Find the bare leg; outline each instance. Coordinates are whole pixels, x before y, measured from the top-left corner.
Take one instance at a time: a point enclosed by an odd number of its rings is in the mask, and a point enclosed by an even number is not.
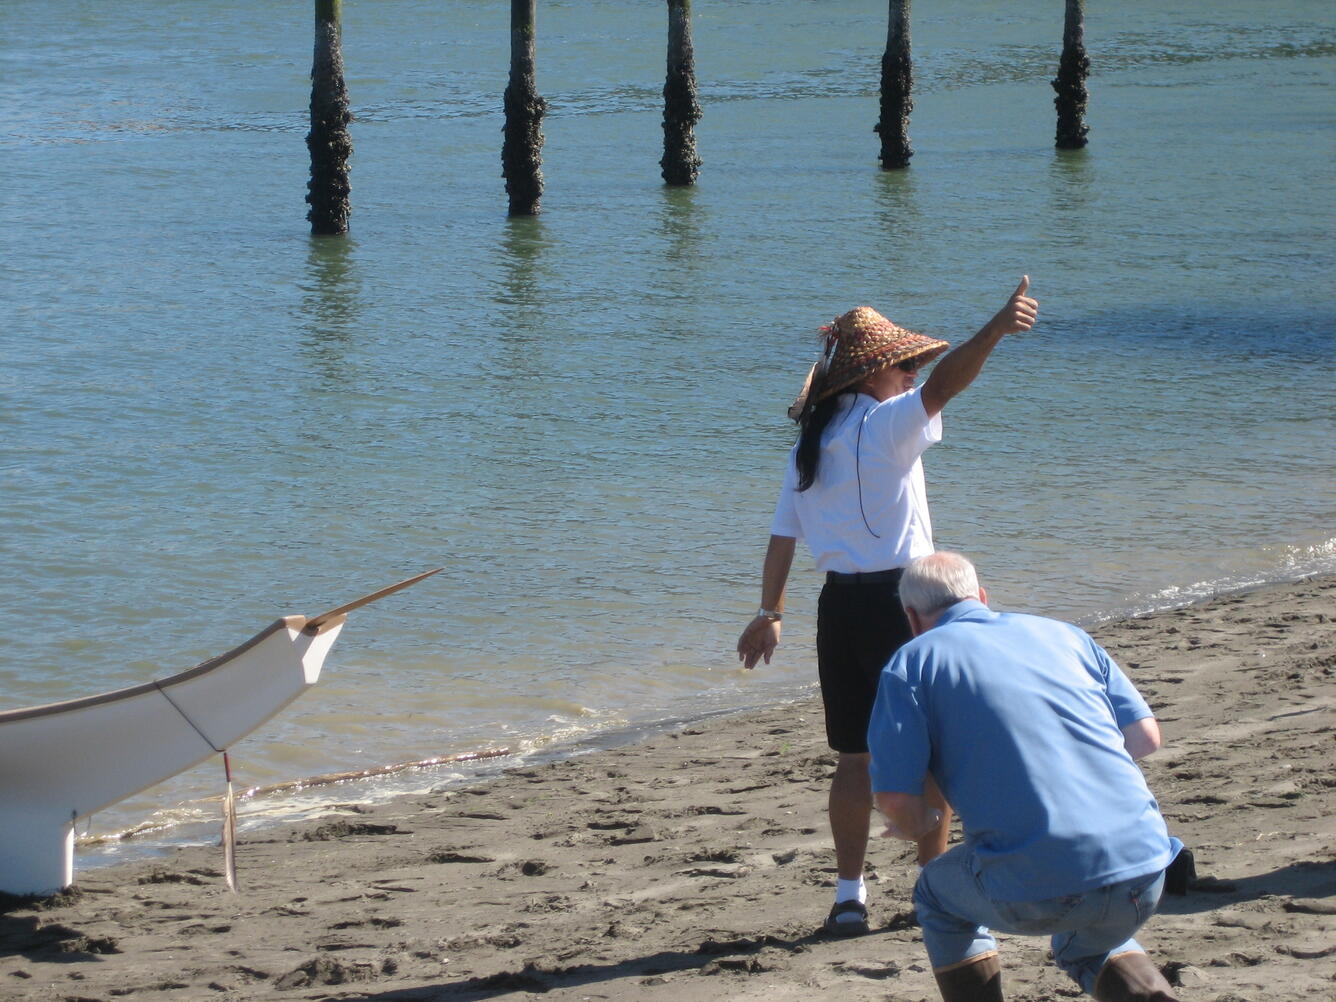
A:
[[[828,809],[836,856],[839,878],[855,880],[862,875],[869,837],[872,806],[871,782],[868,770],[870,755],[866,753],[839,753],[835,772],[830,789]]]
[[[924,796],[929,805],[942,811],[942,817],[937,827],[917,839],[918,850],[917,861],[920,867],[940,855],[946,850],[949,829],[952,818],[952,811],[931,775],[927,775],[925,781]]]

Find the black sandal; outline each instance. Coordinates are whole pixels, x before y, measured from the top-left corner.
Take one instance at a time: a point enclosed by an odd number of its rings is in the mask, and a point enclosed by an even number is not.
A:
[[[825,931],[835,936],[856,936],[865,935],[870,932],[865,905],[855,899],[835,903],[823,926]],[[853,914],[858,917],[841,920],[841,916]]]

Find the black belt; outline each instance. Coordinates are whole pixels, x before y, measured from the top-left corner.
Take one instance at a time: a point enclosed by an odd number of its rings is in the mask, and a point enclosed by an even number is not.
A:
[[[826,575],[826,584],[839,585],[887,583],[897,583],[903,573],[904,568],[891,569],[869,572],[853,572],[849,573],[828,571]]]

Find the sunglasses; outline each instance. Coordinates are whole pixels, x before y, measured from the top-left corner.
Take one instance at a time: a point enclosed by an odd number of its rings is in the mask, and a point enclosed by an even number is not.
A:
[[[924,361],[922,358],[910,358],[895,364],[897,368],[907,373],[916,373],[921,369]]]

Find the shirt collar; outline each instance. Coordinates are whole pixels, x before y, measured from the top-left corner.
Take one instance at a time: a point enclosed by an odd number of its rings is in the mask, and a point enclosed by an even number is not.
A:
[[[909,390],[880,402],[872,395],[853,389],[845,390],[839,395],[852,397],[856,401],[866,401],[868,406],[874,406],[914,394],[920,393],[922,384],[917,384]]]
[[[942,626],[957,620],[970,619],[988,619],[993,618],[997,615],[983,603],[975,599],[964,599],[950,606],[941,612],[934,626]]]

